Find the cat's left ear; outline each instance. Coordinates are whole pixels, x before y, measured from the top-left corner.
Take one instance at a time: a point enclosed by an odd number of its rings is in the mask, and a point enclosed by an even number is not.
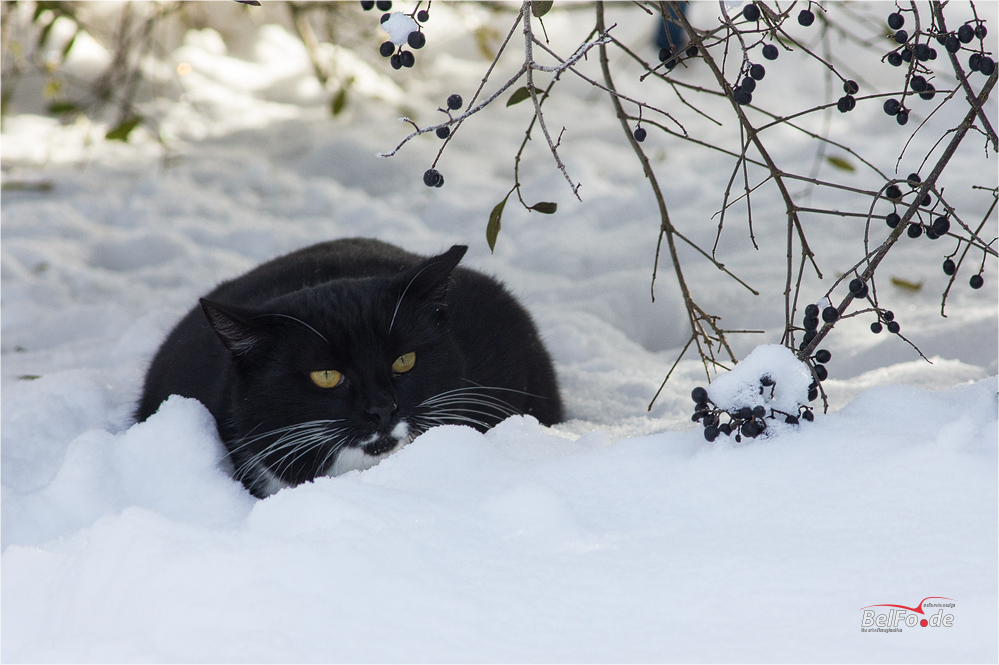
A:
[[[468,247],[464,245],[454,245],[446,252],[428,259],[402,276],[403,284],[402,297],[412,297],[431,302],[443,303],[446,298],[450,274],[467,252]]]
[[[200,303],[205,316],[209,323],[225,346],[232,352],[235,357],[240,357],[245,355],[263,340],[260,330],[249,322],[252,317],[251,313],[242,309],[201,298]]]

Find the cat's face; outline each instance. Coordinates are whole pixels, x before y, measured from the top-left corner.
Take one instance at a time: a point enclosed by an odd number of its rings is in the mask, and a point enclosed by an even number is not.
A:
[[[435,423],[431,406],[450,391],[461,388],[462,360],[447,326],[446,296],[447,280],[460,255],[440,265],[424,266],[394,278],[382,277],[335,281],[278,298],[253,313],[202,301],[208,320],[232,352],[235,371],[233,422],[226,423],[227,440],[237,477],[245,481],[260,496],[318,477],[371,466]]]

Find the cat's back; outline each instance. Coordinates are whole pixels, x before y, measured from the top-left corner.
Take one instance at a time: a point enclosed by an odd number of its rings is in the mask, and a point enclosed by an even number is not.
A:
[[[420,263],[423,258],[382,241],[365,238],[348,238],[319,243],[277,258],[263,264],[239,277],[221,284],[209,294],[209,298],[247,305],[263,303],[275,297],[336,279],[362,278],[394,275]]]

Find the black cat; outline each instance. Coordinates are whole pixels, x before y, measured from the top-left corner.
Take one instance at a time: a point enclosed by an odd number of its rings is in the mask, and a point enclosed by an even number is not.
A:
[[[314,245],[271,261],[215,289],[176,326],[156,354],[147,375],[136,419],[145,421],[171,393],[196,398],[210,409],[234,465],[234,475],[258,498],[318,477],[371,466],[436,424],[466,424],[484,431],[513,414],[530,414],[547,426],[562,420],[562,406],[551,360],[528,313],[498,282],[473,270],[456,267],[468,248],[459,245],[438,256],[423,258],[374,239],[345,239]]]

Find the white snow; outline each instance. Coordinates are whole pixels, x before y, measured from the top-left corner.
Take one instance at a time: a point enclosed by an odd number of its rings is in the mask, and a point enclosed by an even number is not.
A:
[[[409,16],[400,12],[395,12],[390,15],[388,19],[381,23],[381,28],[389,35],[390,41],[397,46],[403,45],[407,43],[409,35],[419,29],[418,24]]]
[[[945,320],[939,316],[941,247],[915,240],[885,265],[879,295],[932,364],[892,335],[872,336],[863,317],[841,322],[828,340],[830,413],[740,444],[724,436],[709,444],[692,421],[691,388],[706,385],[716,403],[742,404],[765,370],[776,375],[775,400],[797,401],[812,379],[777,343],[783,318],[784,252],[781,202],[754,197],[756,252],[734,210],[718,250],[727,267],[765,294],[756,299],[690,252],[684,267],[695,298],[731,329],[765,329],[767,333],[732,339],[743,362],[708,386],[699,360],[682,360],[650,411],[647,407],[687,337],[686,316],[667,262],[661,263],[654,305],[648,292],[659,219],[655,203],[606,100],[567,78],[563,96],[546,103],[552,126],[567,126],[561,150],[584,199],[576,203],[539,139],[520,164],[525,199],[559,201],[556,216],[533,215],[509,201],[494,255],[484,241],[488,213],[512,185],[513,157],[530,117],[529,105],[489,109],[457,131],[438,167],[448,180],[439,190],[421,184],[441,142],[422,136],[391,159],[375,158],[410,131],[395,118],[413,114],[425,125],[449,93],[470,96],[487,65],[460,26],[491,20],[501,32],[510,15],[436,3],[416,68],[393,73],[379,56],[349,65],[359,78],[344,114],[332,120],[311,81],[312,67],[293,37],[275,25],[261,27],[257,47],[237,58],[217,32],[195,32],[172,56],[194,68],[159,125],[169,150],[140,128],[126,145],[98,140],[107,127],[65,126],[23,109],[3,121],[3,181],[52,182],[48,191],[3,191],[2,211],[2,661],[6,662],[716,661],[995,662],[999,635],[997,473],[997,280],[992,260],[982,289],[953,288]],[[170,327],[212,286],[275,256],[323,239],[373,236],[422,254],[468,243],[465,264],[500,277],[531,310],[555,360],[569,420],[549,429],[526,417],[512,418],[484,435],[463,426],[434,428],[374,466],[253,499],[227,475],[214,422],[200,403],[174,396],[144,424],[131,419],[147,363]],[[730,164],[651,132],[647,144],[666,183],[673,220],[692,240],[711,246]],[[828,277],[805,282],[802,302],[820,301],[840,269],[863,255],[853,222],[827,217],[807,228]],[[902,633],[861,633],[862,608],[879,604],[913,605],[929,595],[955,599],[953,627],[906,628]],[[857,143],[883,141],[885,169],[892,169],[898,151],[877,103],[832,121]],[[567,53],[588,31],[586,11],[547,14],[553,47]],[[954,163],[951,187],[971,219],[984,216],[990,200],[956,192],[979,178],[977,155]],[[781,56],[754,94],[790,97],[813,83],[780,72],[792,59]],[[812,155],[795,137],[785,149],[808,170]],[[615,16],[623,30],[652,34],[650,24]],[[891,287],[888,274],[924,284],[918,292]],[[915,156],[933,144],[928,132],[907,149]],[[995,212],[982,236],[995,236]]]

